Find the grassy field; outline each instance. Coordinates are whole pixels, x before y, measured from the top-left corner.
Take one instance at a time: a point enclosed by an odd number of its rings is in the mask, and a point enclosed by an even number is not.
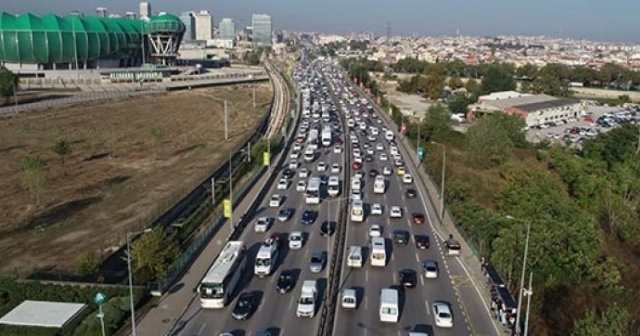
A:
[[[91,251],[102,257],[123,243],[125,233],[142,222],[160,214],[173,201],[187,193],[209,173],[226,159],[229,153],[247,138],[267,110],[272,94],[269,84],[260,84],[256,90],[256,109],[252,108],[252,88],[232,86],[177,92],[28,113],[0,120],[0,209],[3,215],[0,221],[0,273],[27,273],[36,270],[71,271],[80,252]],[[38,156],[46,160],[46,182],[42,192],[40,206],[35,205],[33,194],[25,189],[20,161],[27,156]],[[62,158],[53,151],[54,144],[62,139],[70,143],[71,153],[65,157],[63,169]],[[229,140],[224,140],[223,101],[228,101]]]

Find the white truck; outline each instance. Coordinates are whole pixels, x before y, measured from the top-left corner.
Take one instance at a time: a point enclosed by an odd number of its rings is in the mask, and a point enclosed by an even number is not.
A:
[[[316,280],[307,280],[303,282],[300,296],[297,307],[296,314],[299,317],[307,317],[312,318],[315,316],[315,312],[317,295],[317,284]]]
[[[330,127],[324,127],[321,134],[321,141],[323,146],[326,147],[330,147],[332,143],[332,131]]]

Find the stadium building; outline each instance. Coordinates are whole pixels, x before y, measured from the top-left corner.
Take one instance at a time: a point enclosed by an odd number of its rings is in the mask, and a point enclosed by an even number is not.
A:
[[[175,62],[185,27],[178,17],[170,14],[134,19],[71,15],[61,17],[53,14],[38,16],[28,13],[15,16],[7,13],[0,13],[0,63],[12,71],[17,71],[21,74],[46,70],[88,69],[134,67],[146,63],[170,65]]]

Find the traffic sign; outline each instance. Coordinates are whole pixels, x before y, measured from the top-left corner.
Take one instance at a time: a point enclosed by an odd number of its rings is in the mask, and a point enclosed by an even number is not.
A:
[[[105,302],[106,298],[106,295],[103,293],[99,292],[95,295],[94,300],[94,301],[97,305],[101,305]]]
[[[393,112],[393,110],[391,106],[389,106],[388,111],[389,116],[392,116]]]
[[[425,151],[424,147],[420,146],[418,146],[417,149],[417,154],[419,161],[421,161],[423,160],[425,155]]]
[[[407,125],[406,123],[402,123],[401,128],[401,132],[404,136],[406,134],[407,130]]]
[[[265,166],[269,166],[270,164],[270,153],[268,152],[263,152],[263,165]]]
[[[226,218],[230,218],[232,213],[232,207],[231,202],[229,199],[225,199],[223,202],[223,207],[224,217]]]

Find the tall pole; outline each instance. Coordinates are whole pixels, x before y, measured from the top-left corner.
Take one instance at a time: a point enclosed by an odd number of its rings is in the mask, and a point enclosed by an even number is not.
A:
[[[136,331],[136,324],[133,294],[132,273],[131,263],[130,242],[130,237],[131,233],[126,233],[127,251],[127,258],[128,270],[129,292],[130,301],[131,321],[131,328],[132,336],[137,336]]]
[[[440,219],[441,223],[442,223],[444,216],[445,211],[444,210],[444,198],[445,182],[446,160],[446,149],[445,145],[442,145],[442,151],[443,155],[442,166],[441,186],[441,190],[440,201],[441,201],[440,208],[441,212],[440,215]]]
[[[12,79],[13,92],[14,98],[14,105],[17,106],[18,104],[17,91],[17,87],[13,78]]]
[[[255,110],[256,106],[256,94],[255,85],[253,88],[253,107]]]
[[[521,315],[522,298],[523,294],[525,275],[527,259],[529,243],[530,227],[530,223],[531,222],[527,221],[527,229],[525,250],[523,258],[522,272],[518,298],[518,305],[516,313],[516,330],[518,334],[521,334],[521,325],[520,327]]]
[[[268,163],[269,175],[271,175],[271,145],[270,147],[271,142],[271,138],[269,136],[268,141],[268,147],[267,149],[268,153],[268,157],[269,161]]]
[[[529,328],[528,327],[529,323],[531,296],[533,295],[532,288],[532,280],[533,272],[530,272],[529,283],[529,287],[526,294],[527,296],[527,305],[526,316],[525,321],[524,336],[527,336]]]
[[[228,140],[228,115],[227,106],[227,102],[225,99],[224,104],[224,124],[225,140]]]
[[[233,190],[232,161],[232,156],[230,151],[229,154],[229,187],[230,201],[231,207],[230,220],[233,226],[235,227],[235,225],[233,217],[234,208],[233,203]]]
[[[78,61],[77,42],[75,26],[75,18],[72,22],[73,36],[74,42],[74,46],[75,66],[75,85],[77,85],[78,79]]]
[[[145,30],[146,24],[145,26],[145,21],[140,21],[141,23],[141,38],[142,58],[142,66],[143,68],[146,63],[146,59],[145,34]]]

